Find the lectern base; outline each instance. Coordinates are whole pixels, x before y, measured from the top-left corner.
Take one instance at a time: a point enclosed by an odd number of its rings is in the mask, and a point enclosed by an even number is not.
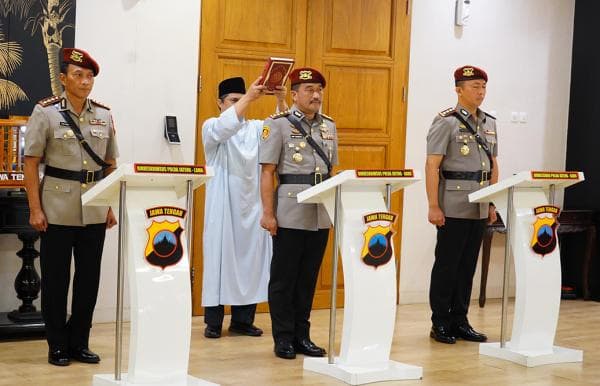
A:
[[[114,378],[114,374],[96,374],[93,378],[93,386],[113,386],[117,385],[122,386],[185,386],[219,386],[217,384],[202,380],[189,375],[183,379],[171,380],[159,380],[154,382],[134,383],[127,381],[127,373],[121,375],[121,381],[116,381]]]
[[[583,351],[554,346],[551,353],[532,350],[515,350],[510,348],[510,342],[507,342],[505,347],[501,348],[499,343],[481,343],[479,347],[479,353],[485,355],[509,361],[528,367],[533,367],[542,365],[575,362],[583,362]]]
[[[335,358],[335,364],[328,364],[328,358],[304,358],[303,369],[334,377],[350,385],[357,385],[378,382],[398,380],[422,379],[422,367],[414,366],[392,361],[376,364],[370,364],[362,366],[352,366],[344,365],[339,363],[339,358]]]

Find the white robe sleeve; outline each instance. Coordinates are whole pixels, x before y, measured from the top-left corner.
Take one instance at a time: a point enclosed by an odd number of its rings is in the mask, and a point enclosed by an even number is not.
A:
[[[202,130],[202,137],[206,159],[209,163],[219,144],[226,142],[230,138],[238,132],[243,126],[244,121],[239,119],[235,110],[235,106],[231,106],[223,112],[216,118],[211,118],[204,122]]]

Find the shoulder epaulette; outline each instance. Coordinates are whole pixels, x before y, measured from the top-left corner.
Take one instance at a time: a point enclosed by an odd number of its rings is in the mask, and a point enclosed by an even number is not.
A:
[[[110,107],[97,101],[90,98],[90,102],[93,104],[106,109],[109,110],[110,110]]]
[[[484,112],[485,115],[495,120],[496,120],[496,117],[495,117],[491,115],[486,112]]]
[[[49,96],[39,101],[38,104],[39,104],[43,107],[47,107],[55,104],[59,102],[62,98],[59,96]]]
[[[289,115],[290,114],[290,110],[287,110],[285,111],[270,115],[269,118],[274,119],[276,119],[284,117]]]
[[[332,122],[335,122],[333,118],[330,117],[325,114],[321,113],[320,115],[324,118]]]
[[[456,110],[452,107],[447,109],[446,109],[440,112],[439,114],[440,116],[445,118],[446,117],[453,115],[453,112]]]

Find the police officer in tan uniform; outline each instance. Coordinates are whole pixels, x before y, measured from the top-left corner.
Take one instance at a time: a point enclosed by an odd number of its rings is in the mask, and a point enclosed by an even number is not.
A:
[[[429,205],[428,221],[437,227],[437,242],[435,250],[435,260],[431,275],[430,298],[432,326],[430,336],[437,341],[450,344],[455,343],[458,338],[479,342],[487,341],[487,336],[472,329],[467,318],[473,279],[485,225],[496,220],[495,208],[489,204],[469,203],[468,194],[498,181],[496,119],[478,108],[485,98],[488,76],[482,69],[472,66],[464,66],[457,69],[454,74],[458,105],[443,111],[433,121],[427,137],[426,186]]]
[[[106,229],[116,225],[116,219],[109,207],[82,207],[81,195],[107,174],[113,170],[118,153],[113,122],[109,108],[88,98],[100,67],[86,51],[64,47],[60,78],[65,90],[62,95],[44,99],[36,105],[28,122],[25,137],[25,180],[30,210],[30,225],[41,233],[40,253],[42,313],[45,323],[49,348],[48,363],[60,366],[68,365],[71,359],[88,363],[96,363],[101,360],[98,355],[89,350],[88,341],[99,284],[101,259]],[[66,320],[70,270],[72,255],[75,263],[71,313],[70,319]],[[38,171],[40,163],[45,163],[44,176],[40,184]]]
[[[261,196],[263,207],[261,226],[270,232],[273,237],[273,255],[271,266],[269,288],[269,303],[276,356],[286,359],[294,359],[297,353],[320,357],[326,354],[324,349],[315,345],[310,338],[310,314],[317,277],[327,242],[330,223],[329,218],[323,206],[315,204],[299,204],[296,197],[298,193],[330,177],[331,166],[337,164],[337,135],[334,121],[320,112],[325,79],[317,70],[310,68],[297,68],[290,75],[291,93],[294,104],[290,110],[265,120],[259,152],[259,161],[262,165],[261,176]],[[273,195],[275,174],[280,184]]]

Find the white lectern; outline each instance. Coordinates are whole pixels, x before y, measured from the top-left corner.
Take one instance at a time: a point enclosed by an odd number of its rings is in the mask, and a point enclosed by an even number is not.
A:
[[[480,343],[479,353],[507,360],[529,367],[547,364],[570,362],[581,362],[583,358],[583,351],[554,346],[554,341],[559,314],[561,290],[561,274],[560,255],[556,231],[559,209],[554,206],[555,188],[563,188],[585,180],[583,172],[523,171],[511,177],[469,195],[470,202],[493,202],[505,222],[507,231],[505,251],[503,297],[501,331],[501,343]],[[508,298],[509,263],[511,250],[514,257],[516,284],[516,291],[511,341],[506,342],[506,321]]]
[[[108,205],[119,209],[119,266],[118,270],[115,374],[98,374],[94,376],[93,385],[165,385],[172,386],[215,385],[188,375],[188,367],[191,330],[191,298],[189,257],[193,190],[213,175],[211,170],[197,165],[123,164],[82,196],[83,205],[103,206]],[[131,320],[128,374],[121,374],[124,258],[127,262],[130,297]],[[180,200],[187,195],[186,208],[180,208]]]
[[[298,194],[297,199],[299,203],[323,203],[334,224],[335,231],[333,261],[329,347],[329,358],[304,358],[304,369],[328,375],[353,385],[373,382],[422,378],[422,368],[389,360],[396,316],[396,271],[392,239],[392,227],[396,216],[388,211],[390,194],[421,179],[411,170],[347,170]],[[338,247],[340,243],[344,277],[344,321],[340,357],[334,357],[335,318],[335,302]]]

